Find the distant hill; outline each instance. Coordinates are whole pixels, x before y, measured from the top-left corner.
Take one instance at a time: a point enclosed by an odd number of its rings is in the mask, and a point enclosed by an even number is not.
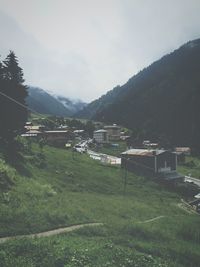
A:
[[[168,140],[171,144],[180,145],[188,145],[200,149],[199,141],[200,131],[200,43],[200,39],[188,42],[178,49],[162,58],[143,70],[133,77],[123,86],[115,88],[97,100],[92,102],[77,115],[83,116],[110,123],[115,122],[133,129],[140,129],[143,133],[143,137],[157,139],[161,137]]]
[[[79,111],[86,104],[78,100],[72,100],[65,97],[59,96],[55,96],[49,93],[48,93],[42,89],[37,87],[30,87],[32,86],[28,87],[28,95],[27,100],[26,100],[29,107],[39,113],[60,116],[73,116],[74,113]]]

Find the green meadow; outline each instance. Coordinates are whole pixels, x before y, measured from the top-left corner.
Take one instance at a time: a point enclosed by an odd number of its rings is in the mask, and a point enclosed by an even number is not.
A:
[[[112,146],[111,143],[107,144],[104,144],[103,146],[95,148],[94,150],[100,153],[106,154],[119,157],[121,153],[127,150],[127,146],[125,141],[113,141],[113,144],[118,146]]]
[[[18,238],[0,244],[0,266],[5,267],[75,267],[89,266],[94,267],[114,266],[133,267],[147,267],[158,266],[165,267],[198,266],[200,261],[200,216],[185,206],[181,199],[185,197],[184,193],[165,186],[151,179],[136,175],[132,173],[127,173],[127,184],[124,188],[125,172],[118,167],[101,165],[98,161],[91,160],[88,155],[75,153],[67,150],[46,146],[41,151],[36,144],[32,144],[32,149],[28,148],[23,151],[21,162],[16,164],[15,168],[8,165],[0,159],[0,181],[1,185],[0,198],[0,236],[2,237],[28,234],[41,232],[67,226],[91,222],[102,222],[103,226],[90,226],[72,232],[44,238]]]

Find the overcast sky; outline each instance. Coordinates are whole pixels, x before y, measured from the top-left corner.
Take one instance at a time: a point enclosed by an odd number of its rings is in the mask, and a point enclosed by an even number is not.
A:
[[[23,68],[26,84],[40,87],[58,94],[81,99],[88,102],[100,96],[117,85],[121,85],[139,71],[164,55],[174,50],[187,41],[200,37],[200,0],[72,0],[0,0],[0,52],[2,61],[10,50],[14,50],[19,59],[20,66]]]

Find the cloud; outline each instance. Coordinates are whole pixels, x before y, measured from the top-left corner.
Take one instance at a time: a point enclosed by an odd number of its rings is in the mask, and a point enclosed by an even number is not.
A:
[[[199,0],[171,0],[167,1],[161,0],[84,0],[42,0],[27,1],[23,0],[14,1],[8,0],[1,0],[1,7],[4,13],[0,14],[1,29],[0,34],[3,40],[0,45],[0,53],[5,54],[10,49],[14,49],[24,70],[27,83],[41,87],[69,97],[79,97],[87,101],[94,99],[112,88],[116,85],[125,83],[130,77],[165,54],[177,48],[185,42],[199,37],[200,22],[199,17],[200,4]]]
[[[5,26],[0,28],[0,36],[3,37],[0,46],[0,48],[2,59],[6,57],[10,50],[14,50],[18,57],[20,66],[23,67],[26,83],[33,85],[38,85],[47,90],[73,97],[82,96],[80,92],[85,90],[89,94],[84,86],[89,83],[91,87],[92,85],[89,78],[90,77],[87,62],[79,55],[73,52],[64,53],[48,49],[40,44],[31,34],[24,32],[16,21],[2,12],[0,12],[0,24]]]

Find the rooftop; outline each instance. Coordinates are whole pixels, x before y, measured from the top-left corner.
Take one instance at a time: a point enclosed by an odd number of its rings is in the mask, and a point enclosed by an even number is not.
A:
[[[40,130],[41,128],[45,128],[45,126],[43,125],[25,125],[26,130],[27,129],[34,130]]]
[[[70,131],[64,130],[66,131],[56,130],[53,130],[49,131],[45,131],[45,133],[68,133]]]
[[[120,126],[113,124],[115,125],[109,125],[103,127],[106,129],[121,129]]]
[[[191,149],[188,147],[176,147],[175,150],[177,152],[190,152]]]
[[[38,134],[43,133],[37,130],[32,130],[32,129],[28,131],[27,130],[26,134]]]
[[[167,150],[163,150],[147,149],[132,149],[128,150],[122,153],[122,155],[130,155],[145,156],[152,156],[161,154],[165,152]]]
[[[103,133],[108,132],[106,130],[102,129],[96,131],[93,133]]]
[[[83,133],[85,131],[82,129],[80,130],[74,130],[74,133]]]

